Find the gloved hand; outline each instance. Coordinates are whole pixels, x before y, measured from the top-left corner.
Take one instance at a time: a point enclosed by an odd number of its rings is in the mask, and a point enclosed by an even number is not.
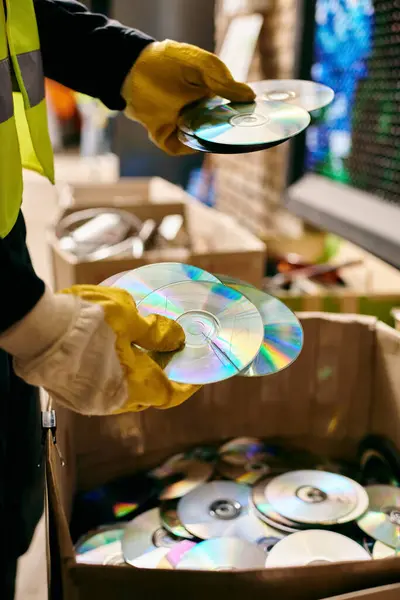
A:
[[[153,42],[142,51],[125,80],[121,92],[127,104],[125,113],[128,117],[141,123],[148,130],[150,137],[156,145],[171,155],[187,154],[194,152],[182,144],[177,137],[177,124],[180,113],[185,106],[205,97],[218,96],[237,102],[251,102],[256,96],[249,86],[235,81],[225,64],[215,55],[192,45],[166,40],[162,42]]]
[[[17,374],[28,383],[42,387],[59,403],[74,411],[89,415],[102,415],[117,412],[139,411],[149,407],[163,409],[179,405],[192,395],[200,387],[171,382],[151,356],[132,343],[151,351],[173,351],[184,345],[184,332],[178,323],[158,315],[140,316],[130,293],[120,289],[86,285],[78,285],[55,295],[48,290],[30,313],[22,320],[0,336],[0,347],[14,356],[14,367]]]

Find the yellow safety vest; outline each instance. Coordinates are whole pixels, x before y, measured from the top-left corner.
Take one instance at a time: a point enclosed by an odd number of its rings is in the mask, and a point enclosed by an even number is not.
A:
[[[48,131],[47,114],[44,90],[44,80],[39,39],[33,0],[5,0],[7,18],[2,0],[0,0],[0,238],[5,237],[12,229],[18,216],[22,200],[22,167],[33,170],[45,176],[54,184],[54,165],[52,147]],[[11,65],[14,71],[20,92],[15,93],[12,88]]]

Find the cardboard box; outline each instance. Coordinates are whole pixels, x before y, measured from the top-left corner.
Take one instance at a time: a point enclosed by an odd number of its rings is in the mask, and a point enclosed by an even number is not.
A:
[[[265,267],[265,245],[232,218],[202,204],[178,187],[160,178],[142,179],[131,179],[125,178],[114,184],[91,184],[71,186],[60,186],[59,191],[60,217],[78,209],[108,206],[122,208],[133,213],[143,220],[149,218],[159,222],[168,214],[182,214],[189,239],[189,248],[171,248],[149,251],[140,259],[129,258],[121,259],[114,258],[96,262],[80,261],[72,254],[61,250],[54,231],[49,230],[48,241],[51,257],[55,289],[61,289],[76,284],[98,284],[113,275],[146,264],[161,262],[180,262],[196,266],[213,273],[220,273],[247,280],[260,287]]]
[[[289,368],[272,377],[252,379],[238,377],[221,383],[205,387],[186,403],[170,411],[146,411],[141,413],[103,418],[89,418],[58,409],[59,442],[68,465],[62,468],[53,446],[49,443],[47,460],[53,599],[82,600],[93,598],[100,600],[156,599],[161,598],[212,600],[231,599],[327,600],[348,593],[342,600],[370,599],[391,600],[400,596],[400,559],[396,558],[367,562],[345,563],[241,573],[137,570],[131,567],[88,566],[76,563],[68,526],[72,498],[76,489],[87,489],[134,470],[155,465],[162,459],[189,446],[241,435],[278,436],[319,452],[338,457],[354,457],[360,439],[368,433],[383,434],[400,447],[400,333],[373,318],[310,313],[301,315],[305,338],[305,346],[300,358]],[[395,586],[375,593],[373,587]],[[361,590],[371,590],[364,596],[353,593]]]

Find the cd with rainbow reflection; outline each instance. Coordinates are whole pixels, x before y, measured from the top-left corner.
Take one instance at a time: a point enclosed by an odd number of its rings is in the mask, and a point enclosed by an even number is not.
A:
[[[207,540],[193,547],[183,554],[182,560],[175,566],[179,570],[231,571],[264,569],[266,557],[262,549],[247,541],[233,537],[226,537]]]
[[[258,355],[248,368],[242,371],[240,375],[248,377],[262,376],[277,373],[290,365],[298,358],[303,346],[303,332],[300,322],[291,310],[279,300],[257,289],[249,284],[236,283],[232,277],[219,276],[221,282],[245,295],[258,310],[262,317],[264,328],[264,339]]]
[[[79,540],[75,546],[75,550],[77,554],[83,554],[87,552],[112,543],[120,541],[122,539],[124,532],[124,526],[122,525],[115,524],[108,526],[102,526],[95,530],[87,534]]]
[[[158,480],[160,489],[159,496],[160,500],[169,500],[181,497],[209,480],[213,473],[214,468],[211,463],[197,459],[191,458],[187,458],[184,453],[173,456],[160,466],[150,472],[150,476]]]
[[[252,302],[239,291],[221,284],[202,281],[187,281],[168,285],[149,294],[137,304],[139,312],[143,315],[158,314],[177,321],[182,327],[185,333],[185,344],[182,349],[169,355],[163,370],[172,381],[190,384],[205,384],[225,380],[244,371],[258,354],[263,340],[264,331],[263,322],[259,312]]]
[[[310,116],[306,110],[283,102],[268,102],[261,99],[250,103],[229,103],[207,108],[201,108],[195,112],[183,113],[181,128],[188,134],[196,137],[201,142],[218,146],[232,146],[255,149],[262,149],[271,145],[287,140],[303,131],[310,123]]]
[[[358,519],[357,523],[360,529],[376,540],[398,551],[400,550],[400,489],[394,486],[380,485],[372,485],[365,488],[369,499],[369,506],[367,511]]]
[[[129,292],[137,303],[156,290],[171,284],[186,281],[202,281],[214,283],[219,283],[219,280],[213,275],[197,267],[181,263],[166,262],[168,263],[158,263],[142,266],[136,269],[112,277],[101,284],[123,289]]]

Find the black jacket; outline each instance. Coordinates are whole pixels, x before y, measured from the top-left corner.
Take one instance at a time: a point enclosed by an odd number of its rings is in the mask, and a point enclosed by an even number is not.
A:
[[[42,53],[45,76],[78,91],[100,99],[105,105],[114,110],[124,110],[125,104],[120,94],[121,86],[127,74],[142,50],[153,40],[143,33],[126,27],[101,15],[90,13],[84,6],[73,0],[34,0]],[[44,292],[44,284],[20,258],[19,254],[13,247],[12,238],[7,237],[0,240],[0,334],[22,318],[33,308]]]

